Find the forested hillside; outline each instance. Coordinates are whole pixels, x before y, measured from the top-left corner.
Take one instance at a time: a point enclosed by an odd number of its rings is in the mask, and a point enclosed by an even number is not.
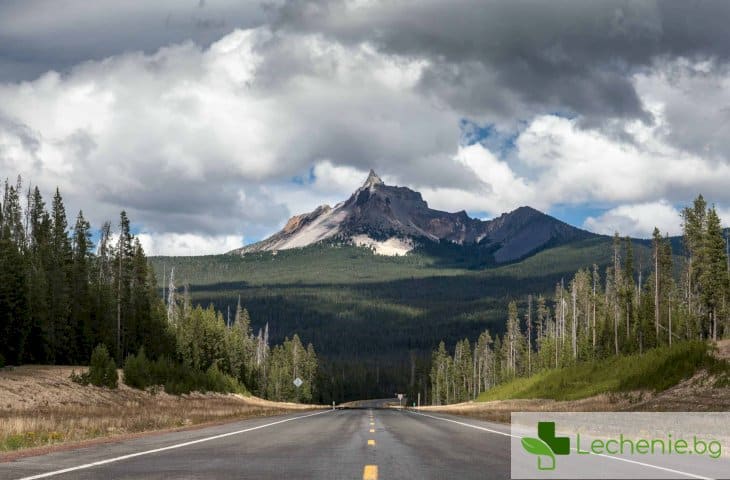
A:
[[[6,182],[0,210],[0,365],[39,364],[86,365],[96,345],[103,345],[119,367],[124,366],[126,383],[139,388],[162,384],[171,394],[201,389],[232,391],[249,391],[277,400],[311,401],[315,395],[317,358],[312,344],[305,346],[293,331],[279,345],[271,346],[267,326],[253,334],[248,312],[238,304],[233,316],[208,308],[193,305],[185,288],[178,295],[172,278],[164,302],[157,287],[157,281],[139,240],[130,232],[130,221],[125,212],[121,212],[116,232],[109,221],[102,225],[97,246],[93,244],[91,226],[80,211],[70,232],[61,193],[56,189],[49,213],[38,187],[24,190],[20,178],[15,186]],[[303,380],[302,388],[295,388],[291,381],[298,376]]]
[[[436,251],[422,249],[397,258],[374,255],[370,250],[346,245],[319,244],[302,249],[232,255],[196,257],[152,257],[151,261],[161,281],[174,267],[174,276],[180,284],[189,283],[193,303],[213,304],[221,311],[234,310],[239,296],[251,314],[254,327],[261,328],[268,322],[272,341],[280,341],[294,332],[317,346],[322,373],[319,391],[323,401],[380,397],[399,391],[424,392],[429,388],[430,354],[442,338],[450,349],[464,336],[475,340],[486,327],[495,334],[503,332],[506,321],[505,309],[510,299],[518,299],[521,306],[529,293],[549,295],[560,280],[569,278],[578,268],[595,263],[602,267],[611,262],[612,242],[611,237],[598,237],[544,250],[519,262],[498,267],[475,268],[471,250],[443,246]],[[633,240],[637,270],[640,264],[647,277],[651,256],[650,242]]]
[[[578,270],[569,281],[556,283],[554,295],[528,295],[522,309],[514,299],[508,304],[506,330],[501,336],[486,330],[477,337],[467,337],[457,343],[452,356],[442,342],[432,356],[430,400],[435,404],[465,401],[517,377],[524,377],[553,368],[565,367],[610,357],[645,352],[656,347],[670,347],[691,341],[714,340],[730,335],[730,267],[726,242],[717,212],[700,196],[683,211],[683,243],[687,260],[675,265],[671,242],[654,229],[649,276],[637,269],[633,242],[614,237],[611,263],[602,270],[596,265]],[[648,384],[655,384],[653,379],[645,379]]]

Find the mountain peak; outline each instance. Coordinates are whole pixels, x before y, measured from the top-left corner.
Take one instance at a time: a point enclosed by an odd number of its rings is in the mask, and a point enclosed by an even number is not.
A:
[[[281,250],[303,247],[330,239],[372,247],[379,252],[405,253],[419,245],[442,242],[476,248],[492,257],[495,263],[503,263],[523,258],[549,245],[556,245],[592,236],[589,232],[582,231],[529,207],[522,207],[488,221],[470,218],[465,211],[452,213],[431,209],[419,193],[406,187],[389,186],[371,169],[365,183],[347,199],[332,208],[323,205],[312,212],[292,217],[281,231],[255,244],[234,251],[243,254],[248,252]]]
[[[384,183],[381,178],[377,175],[373,169],[370,169],[369,174],[365,182],[362,187],[363,188],[367,188],[372,187],[376,185],[384,185]]]

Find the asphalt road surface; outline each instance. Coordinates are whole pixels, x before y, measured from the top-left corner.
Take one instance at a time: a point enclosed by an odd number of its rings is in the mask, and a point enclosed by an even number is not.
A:
[[[357,404],[358,408],[305,412],[289,415],[253,419],[195,430],[151,435],[140,438],[48,454],[0,464],[0,479],[42,478],[65,479],[160,479],[164,478],[287,479],[304,480],[308,479],[365,480],[390,479],[490,479],[510,477],[510,443],[509,426],[454,416],[378,408],[384,401],[369,401]],[[626,463],[615,458],[596,456],[596,469],[611,478],[657,478],[668,471],[642,464],[642,473],[637,475],[636,462]],[[700,475],[682,474],[674,478],[718,478]]]
[[[204,429],[163,434],[22,459],[8,463],[0,463],[0,479],[37,478],[71,479],[122,478],[158,479],[165,478],[308,479],[480,479],[509,477],[509,437],[413,413],[388,409],[361,408],[356,409],[316,411],[283,416],[252,419]],[[507,431],[508,427],[468,419],[471,424]]]

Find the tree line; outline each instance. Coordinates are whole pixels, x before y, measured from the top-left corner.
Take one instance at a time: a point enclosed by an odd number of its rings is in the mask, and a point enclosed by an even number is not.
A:
[[[279,401],[311,402],[315,394],[315,383],[318,366],[317,356],[312,343],[304,346],[297,334],[272,347],[269,342],[268,323],[254,335],[249,313],[241,304],[240,297],[232,318],[229,311],[226,316],[211,305],[207,308],[192,306],[188,286],[184,287],[182,295],[178,295],[174,280],[174,270],[172,270],[166,297],[166,315],[169,328],[175,338],[178,355],[184,366],[195,371],[207,371],[214,369],[237,380],[251,392],[268,399]],[[303,383],[298,387],[293,384],[298,377]]]
[[[268,343],[268,326],[256,336],[252,334],[248,312],[239,304],[233,320],[210,308],[192,307],[187,287],[182,295],[177,295],[172,274],[169,289],[160,296],[155,276],[138,238],[132,233],[128,216],[122,210],[115,233],[110,222],[103,223],[94,245],[91,227],[81,210],[70,229],[61,192],[56,188],[49,211],[38,187],[24,188],[19,177],[14,185],[6,180],[0,208],[0,364],[87,364],[96,345],[104,345],[118,367],[127,359],[141,355],[146,359],[184,366],[186,372],[209,372],[226,375],[252,392],[278,400],[308,401],[312,398],[317,359],[312,345],[303,346],[297,335],[270,349]],[[298,390],[291,384],[297,375],[305,382]]]
[[[141,244],[131,233],[129,220],[125,212],[121,212],[116,237],[112,235],[111,222],[102,224],[96,249],[92,241],[91,227],[81,210],[70,230],[61,193],[56,189],[49,212],[37,186],[24,191],[19,178],[15,186],[6,182],[0,210],[0,326],[0,353],[8,364],[80,364],[88,362],[92,349],[99,344],[105,344],[119,365],[124,357],[143,346],[153,355],[170,354],[174,345],[169,335],[156,291],[152,270],[148,266]]]
[[[682,211],[683,249],[681,261],[676,262],[669,239],[655,228],[652,238],[652,255],[648,278],[642,278],[645,268],[637,268],[631,239],[614,236],[612,262],[601,272],[598,266],[578,270],[566,285],[564,281],[557,283],[553,297],[529,295],[520,312],[516,300],[509,301],[505,333],[500,337],[485,330],[472,344],[467,338],[457,342],[453,354],[448,353],[443,341],[433,353],[430,376],[431,402],[436,405],[469,400],[498,384],[550,368],[557,368],[616,355],[629,354],[686,340],[716,340],[730,335],[730,258],[720,219],[714,206],[709,207],[701,195]]]

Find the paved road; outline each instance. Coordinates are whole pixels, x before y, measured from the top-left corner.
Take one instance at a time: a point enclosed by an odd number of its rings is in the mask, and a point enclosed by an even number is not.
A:
[[[306,412],[289,415],[254,419],[191,431],[168,433],[23,459],[8,463],[0,463],[0,479],[41,478],[66,479],[156,479],[169,478],[297,479],[375,480],[380,479],[479,479],[510,478],[510,427],[461,417],[376,408],[383,401],[373,401],[352,409]],[[641,464],[641,475],[637,475],[636,462],[627,462],[609,456],[595,456],[595,471],[604,473],[607,478],[656,478],[667,475],[668,470]],[[718,478],[716,473],[696,471],[694,475],[677,473],[676,478]],[[678,463],[681,472],[693,471]]]
[[[364,408],[314,412],[249,420],[198,430],[157,435],[116,443],[22,459],[15,462],[0,464],[0,479],[14,479],[46,474],[55,479],[130,478],[160,479],[167,478],[308,479],[481,479],[509,477],[509,437],[403,411]],[[505,427],[468,419],[468,423],[506,431]],[[107,462],[99,465],[87,466],[93,462]],[[74,469],[64,472],[52,473],[63,469]]]

